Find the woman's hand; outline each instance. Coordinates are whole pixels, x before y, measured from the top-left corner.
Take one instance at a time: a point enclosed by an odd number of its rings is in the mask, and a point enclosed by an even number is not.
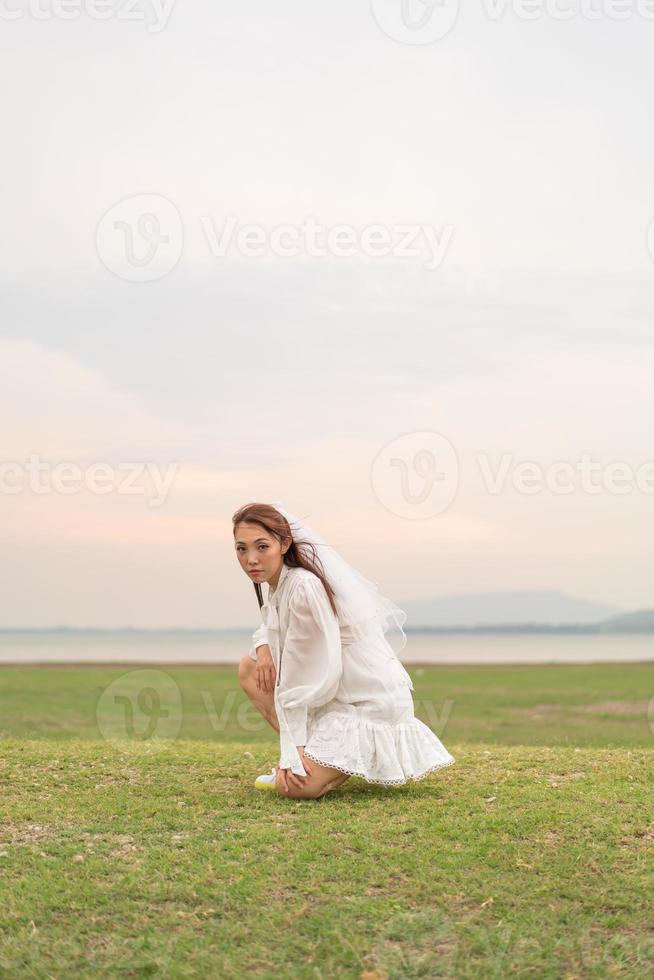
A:
[[[256,682],[258,690],[268,693],[273,693],[275,685],[276,675],[276,671],[270,648],[266,643],[256,648],[256,654],[257,656],[255,674]]]
[[[277,765],[276,769],[277,785],[281,788],[282,792],[288,793],[290,787],[301,789],[306,785],[308,777],[312,775],[312,771],[308,763],[304,754],[304,746],[297,746],[298,751],[304,769],[307,774],[306,776],[299,776],[293,773],[291,769],[282,769]]]

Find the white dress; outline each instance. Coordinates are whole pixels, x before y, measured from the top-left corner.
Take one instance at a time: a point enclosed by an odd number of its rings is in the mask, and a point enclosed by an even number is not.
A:
[[[382,785],[397,785],[420,778],[455,761],[431,729],[414,715],[412,681],[380,628],[375,639],[358,639],[353,627],[340,627],[321,580],[309,570],[282,565],[276,588],[267,587],[267,598],[262,607],[262,623],[254,633],[249,656],[256,661],[256,647],[268,643],[277,670],[274,701],[280,728],[280,767],[305,776],[297,746],[304,746],[304,755],[314,761]]]

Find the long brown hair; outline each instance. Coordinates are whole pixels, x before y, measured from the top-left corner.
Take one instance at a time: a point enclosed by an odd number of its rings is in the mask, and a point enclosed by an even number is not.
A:
[[[320,559],[312,542],[302,540],[294,537],[292,527],[284,516],[271,505],[259,503],[250,503],[240,508],[232,517],[234,536],[238,525],[242,523],[260,525],[283,544],[289,537],[292,542],[282,557],[283,563],[289,567],[301,567],[310,571],[318,577],[324,586],[333,612],[337,615],[334,592],[325,575]],[[253,582],[259,606],[263,606],[262,586],[260,582]]]

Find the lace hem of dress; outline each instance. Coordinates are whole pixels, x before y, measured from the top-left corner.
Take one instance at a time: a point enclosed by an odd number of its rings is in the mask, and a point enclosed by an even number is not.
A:
[[[453,758],[439,762],[429,767],[422,773],[418,775],[412,775],[404,779],[379,779],[370,778],[361,772],[357,772],[335,764],[331,762],[326,762],[318,758],[310,752],[304,751],[305,756],[322,765],[339,770],[344,773],[362,778],[368,782],[373,784],[389,786],[394,785],[404,785],[410,781],[418,781],[424,778],[431,773],[439,769],[452,765],[456,760]]]
[[[347,714],[340,710],[329,710],[309,722],[304,752],[307,757],[320,764],[380,785],[401,785],[411,780],[417,780],[455,761],[434,732],[419,719],[412,717],[407,721],[386,722],[366,719],[354,713]]]

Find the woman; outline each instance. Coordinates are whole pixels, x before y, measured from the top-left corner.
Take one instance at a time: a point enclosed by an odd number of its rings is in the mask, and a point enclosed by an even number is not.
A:
[[[243,570],[254,583],[263,621],[254,634],[251,649],[241,660],[239,672],[241,687],[280,736],[281,760],[271,773],[257,778],[255,785],[296,799],[321,797],[354,775],[382,785],[399,785],[455,762],[435,734],[414,715],[411,679],[385,636],[396,625],[406,643],[402,628],[407,615],[349,564],[318,535],[282,507],[253,502],[239,509],[232,517],[236,554]],[[267,583],[267,599],[263,602],[262,583]]]

